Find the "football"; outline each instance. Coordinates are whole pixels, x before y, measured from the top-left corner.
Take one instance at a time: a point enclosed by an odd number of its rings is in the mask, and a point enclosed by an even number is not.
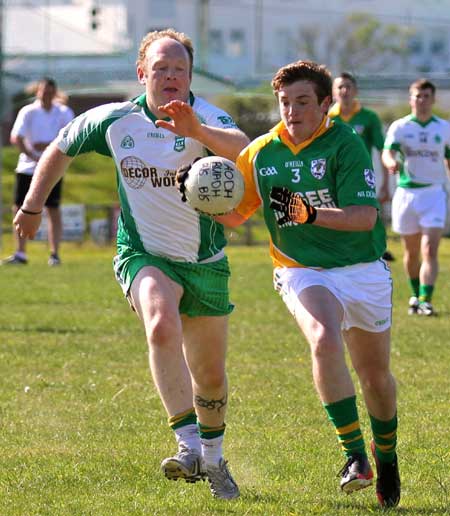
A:
[[[210,156],[198,160],[192,165],[187,178],[184,184],[185,188],[185,194],[188,204],[197,211],[203,213],[210,215],[223,215],[232,211],[239,203],[242,199],[244,192],[244,181],[242,176],[232,161],[222,157],[214,156]]]

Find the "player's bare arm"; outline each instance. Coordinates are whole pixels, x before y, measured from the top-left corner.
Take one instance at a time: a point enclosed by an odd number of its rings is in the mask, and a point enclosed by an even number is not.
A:
[[[379,191],[378,198],[380,203],[382,204],[389,201],[390,199],[389,182],[389,172],[387,168],[386,168],[381,160],[381,152],[380,155],[381,167],[382,175],[382,183],[379,189]]]
[[[51,144],[44,152],[35,171],[29,190],[22,206],[15,216],[13,223],[20,236],[33,239],[41,223],[41,213],[46,200],[51,190],[63,175],[69,164],[72,158],[68,157],[57,148],[56,144]]]
[[[180,136],[190,137],[196,139],[209,149],[216,155],[225,157],[234,161],[240,152],[249,142],[248,137],[241,131],[237,129],[224,129],[209,126],[200,122],[191,106],[184,102],[178,100],[174,100],[163,106],[158,106],[158,110],[166,114],[172,120],[156,120],[156,125],[171,131]]]
[[[366,205],[360,206],[352,205],[354,206],[348,206],[341,209],[337,208],[318,208],[316,219],[313,224],[324,228],[346,231],[370,231],[375,225],[377,217],[377,209],[374,207]]]
[[[26,155],[31,159],[36,162],[38,161],[40,156],[35,150],[37,150],[32,147],[30,148],[26,143],[24,138],[18,135],[16,136],[11,137],[11,143],[17,146],[20,152]]]
[[[382,165],[383,163],[389,173],[394,174],[398,172],[400,167],[400,165],[396,159],[396,150],[384,149],[381,156],[382,160]]]
[[[237,212],[233,211],[229,213],[228,214],[214,217],[215,220],[220,223],[230,228],[238,227],[239,226],[244,223],[247,219],[245,218]]]

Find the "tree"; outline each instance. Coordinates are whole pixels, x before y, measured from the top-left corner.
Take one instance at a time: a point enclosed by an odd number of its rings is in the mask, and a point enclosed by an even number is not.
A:
[[[328,34],[309,27],[301,29],[299,40],[299,49],[305,52],[313,60],[333,65],[339,70],[364,70],[373,72],[380,71],[387,67],[390,60],[396,58],[405,58],[409,53],[407,42],[413,33],[409,27],[390,24],[383,24],[374,16],[367,13],[354,13],[347,16],[342,22],[330,27]]]

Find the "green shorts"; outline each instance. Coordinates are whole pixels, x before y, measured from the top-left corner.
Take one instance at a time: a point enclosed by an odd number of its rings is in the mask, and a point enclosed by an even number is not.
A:
[[[183,287],[184,291],[179,307],[179,312],[192,317],[199,316],[221,316],[230,314],[234,307],[229,300],[228,280],[231,274],[226,256],[214,262],[200,264],[174,261],[163,257],[155,256],[145,252],[134,251],[114,257],[114,269],[116,277],[124,293],[128,297],[131,285],[136,275],[143,267],[150,266],[156,267],[171,279]]]

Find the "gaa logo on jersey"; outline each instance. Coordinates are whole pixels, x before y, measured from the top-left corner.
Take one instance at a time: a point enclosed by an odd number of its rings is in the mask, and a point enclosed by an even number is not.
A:
[[[311,174],[312,174],[314,178],[319,179],[319,180],[323,178],[326,172],[326,159],[324,158],[319,158],[319,159],[311,161]]]
[[[375,188],[376,183],[375,174],[373,170],[371,169],[365,169],[364,172],[365,181],[370,188]]]

